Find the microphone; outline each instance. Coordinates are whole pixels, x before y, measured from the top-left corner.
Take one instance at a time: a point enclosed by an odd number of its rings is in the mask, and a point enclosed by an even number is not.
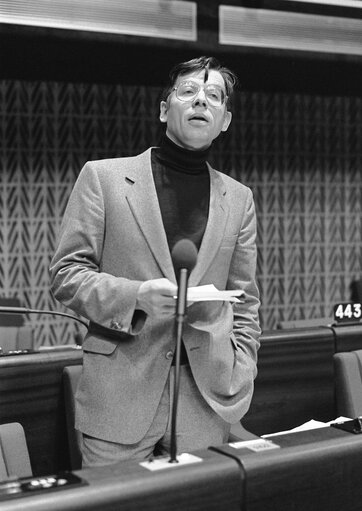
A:
[[[176,341],[175,362],[174,385],[174,391],[172,407],[171,426],[170,453],[170,463],[177,463],[177,451],[176,428],[177,411],[180,380],[180,360],[182,336],[182,328],[186,310],[187,296],[188,278],[190,273],[196,264],[197,258],[197,251],[196,247],[192,241],[188,239],[180,239],[174,246],[171,253],[178,284],[176,311]]]
[[[187,287],[189,275],[196,264],[197,258],[197,250],[195,245],[190,239],[181,239],[173,247],[171,255],[178,283],[177,301],[176,310],[176,321],[183,322],[185,314],[187,299]]]
[[[45,314],[57,316],[61,316],[69,318],[79,322],[88,328],[88,322],[76,316],[66,313],[58,311],[47,310],[43,310],[31,309],[23,307],[5,306],[0,306],[0,314]]]
[[[78,317],[64,312],[48,310],[40,310],[27,308],[23,307],[13,306],[0,306],[0,315],[2,314],[7,315],[12,314],[16,315],[25,314],[25,315],[32,314],[42,314],[49,315],[66,317],[76,321],[82,324],[88,328],[88,322]],[[22,354],[31,353],[35,350],[32,349],[19,349],[7,351],[3,351],[2,347],[0,347],[0,356],[13,355],[18,355]]]

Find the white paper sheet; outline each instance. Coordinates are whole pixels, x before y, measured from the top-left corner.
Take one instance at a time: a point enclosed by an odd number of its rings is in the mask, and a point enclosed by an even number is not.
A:
[[[187,302],[212,301],[221,301],[238,302],[243,301],[243,297],[245,296],[245,292],[242,290],[225,290],[221,291],[217,289],[214,285],[202,285],[204,286],[189,287],[187,291]],[[173,297],[177,299],[177,296]]]
[[[338,418],[328,422],[323,422],[312,419],[303,424],[292,429],[278,432],[269,434],[262,435],[261,438],[268,438],[288,433],[291,433],[325,427],[329,427],[331,424],[336,423],[347,421],[352,419],[350,419],[342,416],[338,417]]]

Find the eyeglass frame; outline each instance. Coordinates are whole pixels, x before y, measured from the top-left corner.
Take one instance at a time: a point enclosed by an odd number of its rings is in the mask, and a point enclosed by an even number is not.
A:
[[[217,88],[218,89],[220,89],[223,94],[223,100],[221,104],[219,105],[214,105],[210,103],[208,98],[206,94],[205,95],[206,100],[210,106],[211,106],[215,108],[219,108],[227,104],[229,97],[226,93],[227,92],[222,89],[222,87],[216,84],[209,84],[203,85],[203,86],[194,81],[189,79],[190,80],[184,80],[180,82],[177,86],[172,88],[171,92],[176,91],[176,98],[183,102],[192,101],[196,98],[202,87],[205,92],[205,88],[209,86],[213,86]],[[177,94],[177,89],[183,84],[188,82],[190,82],[198,87],[198,91],[196,93],[192,98],[188,99],[183,99],[179,98]]]

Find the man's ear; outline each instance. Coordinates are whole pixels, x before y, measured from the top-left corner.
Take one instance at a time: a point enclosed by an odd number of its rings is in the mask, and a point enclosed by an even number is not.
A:
[[[222,132],[226,132],[231,122],[232,118],[232,114],[231,112],[227,110],[225,113],[225,115],[223,125],[221,130]]]
[[[165,101],[161,101],[160,104],[160,113],[159,118],[161,122],[166,123],[167,121],[167,111],[168,113],[167,102]]]

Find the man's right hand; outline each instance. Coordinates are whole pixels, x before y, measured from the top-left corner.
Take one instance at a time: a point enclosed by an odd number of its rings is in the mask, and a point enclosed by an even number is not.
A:
[[[150,317],[157,318],[163,317],[164,318],[172,317],[175,313],[176,302],[174,298],[177,294],[177,285],[165,278],[149,280],[142,283],[138,290],[137,297],[136,308],[145,311]]]

